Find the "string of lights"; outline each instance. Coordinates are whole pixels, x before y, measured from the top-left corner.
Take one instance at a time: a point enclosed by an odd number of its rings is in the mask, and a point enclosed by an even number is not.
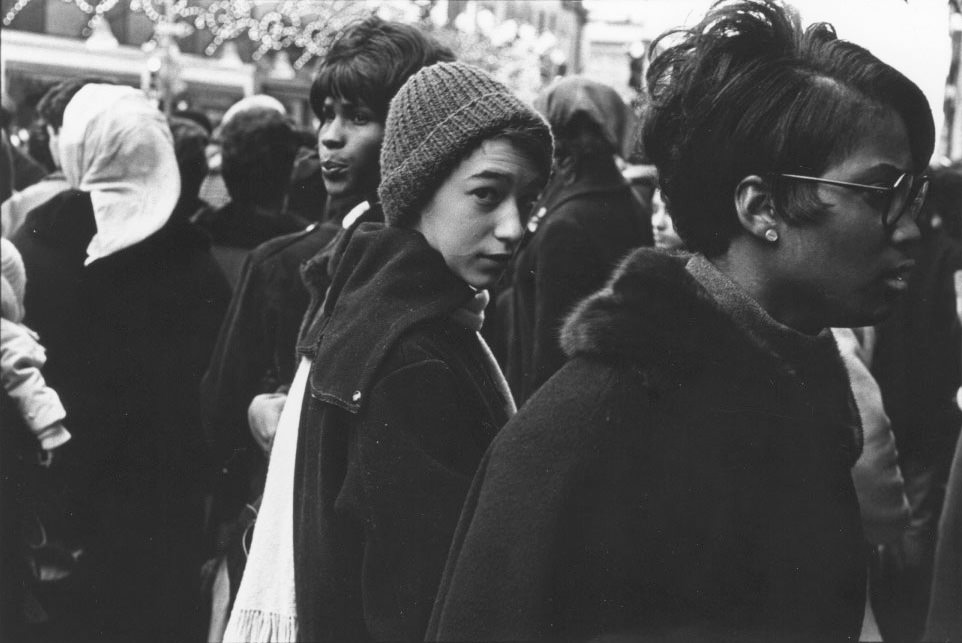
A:
[[[283,0],[273,9],[259,15],[256,2],[249,0],[216,0],[206,6],[191,5],[187,0],[129,0],[129,9],[142,13],[155,24],[183,23],[182,33],[193,29],[206,30],[214,37],[203,52],[210,57],[227,41],[245,36],[258,45],[251,55],[256,62],[267,52],[296,47],[302,52],[292,66],[298,70],[325,50],[333,34],[360,13],[373,11],[371,3],[352,0],[328,0],[324,2],[297,0]],[[87,0],[61,0],[65,3],[73,5],[93,20],[112,10],[121,0],[103,0],[95,4]],[[3,18],[2,23],[6,28],[32,0],[17,0]]]

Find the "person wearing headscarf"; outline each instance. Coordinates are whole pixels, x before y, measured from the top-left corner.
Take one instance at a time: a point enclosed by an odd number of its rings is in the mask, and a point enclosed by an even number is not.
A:
[[[8,239],[15,233],[31,210],[58,194],[71,188],[60,168],[59,154],[55,145],[51,145],[51,139],[56,140],[62,125],[64,111],[70,100],[83,85],[99,82],[91,78],[80,78],[63,81],[53,86],[43,95],[36,108],[38,118],[31,130],[30,147],[46,152],[44,162],[50,167],[50,172],[37,182],[20,189],[0,204],[0,234]]]
[[[508,311],[498,311],[508,318],[506,375],[519,404],[525,400],[566,362],[558,339],[563,320],[578,301],[600,288],[621,258],[635,247],[653,244],[645,209],[619,171],[615,160],[624,146],[632,113],[612,87],[584,77],[563,78],[540,93],[534,107],[549,121],[555,140],[553,175],[527,224],[528,236],[515,261],[512,286],[510,291]]]
[[[52,635],[73,640],[185,640],[196,615],[195,580],[201,547],[200,473],[205,462],[199,423],[199,382],[231,293],[211,254],[208,239],[182,219],[170,219],[181,190],[171,132],[163,116],[138,89],[89,83],[68,102],[56,143],[64,175],[73,187],[32,211],[12,240],[21,253],[30,279],[24,321],[39,333],[48,349],[47,380],[60,394],[71,418],[71,441],[59,449],[52,470],[70,515],[66,522],[84,548],[73,574],[47,587]]]

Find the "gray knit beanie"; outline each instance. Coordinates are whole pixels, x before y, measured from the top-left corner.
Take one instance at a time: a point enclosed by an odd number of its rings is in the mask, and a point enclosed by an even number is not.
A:
[[[545,176],[550,170],[552,140],[548,125],[538,113],[512,94],[506,86],[476,67],[456,62],[435,64],[424,68],[409,78],[391,101],[380,157],[381,181],[378,191],[385,218],[389,225],[407,225],[460,160],[484,140],[512,125],[532,129],[544,147]]]

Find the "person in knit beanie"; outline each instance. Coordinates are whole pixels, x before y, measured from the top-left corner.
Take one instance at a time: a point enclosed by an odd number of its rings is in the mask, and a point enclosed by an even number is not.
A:
[[[258,526],[254,530],[251,553],[224,640],[299,640],[310,641],[423,640],[455,527],[472,479],[490,441],[516,410],[504,376],[480,333],[489,289],[500,278],[519,242],[531,208],[551,172],[552,139],[545,120],[485,72],[462,63],[436,63],[413,74],[392,100],[385,124],[379,194],[387,225],[368,221],[349,228],[330,258],[331,281],[320,313],[306,321],[297,350],[302,359],[275,434]]]
[[[386,124],[380,162],[382,179],[378,192],[388,225],[409,226],[415,223],[421,208],[461,161],[486,141],[498,137],[508,140],[547,174],[551,164],[552,140],[548,125],[540,115],[512,94],[508,88],[480,69],[467,64],[455,62],[434,64],[413,75],[392,101]]]
[[[26,276],[23,261],[15,246],[5,238],[0,238],[0,259],[2,266],[2,316],[0,320],[0,377],[5,391],[15,403],[25,424],[36,437],[45,452],[49,452],[67,442],[71,436],[63,424],[66,414],[58,394],[45,383],[41,370],[46,360],[45,351],[36,333],[21,323],[24,315],[24,297],[26,285]]]

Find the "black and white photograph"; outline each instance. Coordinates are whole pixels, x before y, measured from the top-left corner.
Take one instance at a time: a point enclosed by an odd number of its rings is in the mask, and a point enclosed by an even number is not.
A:
[[[962,0],[0,0],[0,643],[725,643],[962,642]]]

